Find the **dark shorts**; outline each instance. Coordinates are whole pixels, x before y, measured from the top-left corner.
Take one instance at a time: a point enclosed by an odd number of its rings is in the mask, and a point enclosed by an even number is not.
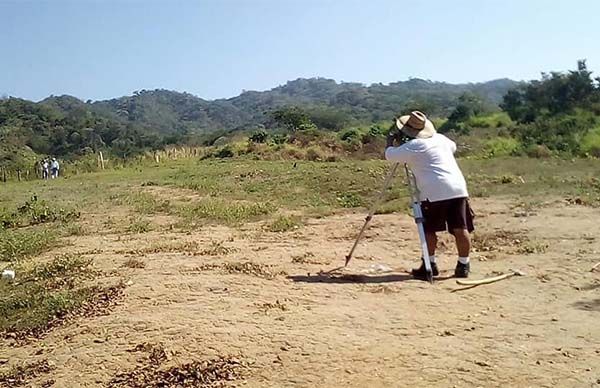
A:
[[[421,203],[424,219],[424,228],[426,232],[436,232],[447,231],[453,233],[453,229],[465,229],[470,232],[474,232],[474,227],[473,220],[475,216],[469,204],[468,198],[456,198],[452,199],[433,202],[425,201]]]

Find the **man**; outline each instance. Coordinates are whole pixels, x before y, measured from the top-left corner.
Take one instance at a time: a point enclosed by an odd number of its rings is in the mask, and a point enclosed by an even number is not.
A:
[[[59,176],[59,170],[60,168],[59,163],[56,158],[52,158],[51,167],[51,174],[53,180]]]
[[[457,145],[445,136],[437,133],[432,122],[421,111],[414,111],[410,114],[396,119],[396,127],[401,133],[396,130],[390,131],[387,141],[385,156],[387,160],[407,164],[415,176],[424,218],[424,226],[433,276],[439,275],[436,260],[437,232],[447,231],[454,235],[458,254],[458,260],[455,270],[455,277],[467,278],[470,271],[469,255],[471,248],[470,233],[474,230],[473,221],[474,216],[469,204],[466,183],[462,173],[454,157]],[[425,280],[427,275],[423,262],[420,267],[411,271],[415,278]],[[395,147],[394,142],[403,134],[411,139],[400,146]]]
[[[42,164],[42,178],[45,180],[47,180],[49,176],[49,164],[47,159],[43,159]]]

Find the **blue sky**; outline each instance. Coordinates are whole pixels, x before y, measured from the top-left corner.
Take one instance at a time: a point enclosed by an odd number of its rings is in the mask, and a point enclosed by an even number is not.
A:
[[[541,71],[573,69],[579,58],[587,58],[589,67],[600,74],[600,0],[543,1],[539,0],[430,0],[426,1],[382,0],[205,0],[201,1],[81,0],[0,0],[0,93],[35,100],[51,95],[70,94],[83,99],[105,99],[130,94],[135,90],[161,88],[184,91],[209,99],[235,96],[243,90],[266,90],[296,78],[320,76],[348,82],[387,83],[414,77],[451,82],[483,81],[503,77],[518,79],[538,78]]]

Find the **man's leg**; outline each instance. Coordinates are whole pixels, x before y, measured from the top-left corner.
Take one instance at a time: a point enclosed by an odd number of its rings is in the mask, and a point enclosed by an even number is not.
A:
[[[435,255],[437,243],[437,236],[435,232],[426,231],[425,234],[432,273],[433,276],[438,276],[439,272],[437,267]],[[415,278],[423,280],[427,280],[427,274],[423,260],[426,258],[422,258],[422,262],[420,267],[412,270],[412,274]]]
[[[435,256],[436,249],[437,247],[437,243],[438,239],[437,238],[437,234],[434,232],[426,232],[426,238],[428,250],[428,252],[430,256]]]
[[[456,246],[458,255],[458,261],[457,265],[455,269],[455,277],[464,278],[468,277],[470,270],[470,258],[469,258],[471,247],[471,242],[470,235],[467,229],[453,229],[453,233],[455,237]]]
[[[468,230],[464,229],[454,229],[453,232],[455,239],[457,251],[459,257],[469,257],[471,249],[471,239]]]

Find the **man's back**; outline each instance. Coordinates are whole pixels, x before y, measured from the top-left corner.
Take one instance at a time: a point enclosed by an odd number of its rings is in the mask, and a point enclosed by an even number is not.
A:
[[[420,193],[420,200],[438,201],[455,198],[468,197],[465,179],[454,157],[456,149],[456,144],[445,136],[437,133],[431,137],[424,139],[414,139],[398,147],[389,147],[386,151],[386,159],[403,163],[407,163],[415,175]]]

